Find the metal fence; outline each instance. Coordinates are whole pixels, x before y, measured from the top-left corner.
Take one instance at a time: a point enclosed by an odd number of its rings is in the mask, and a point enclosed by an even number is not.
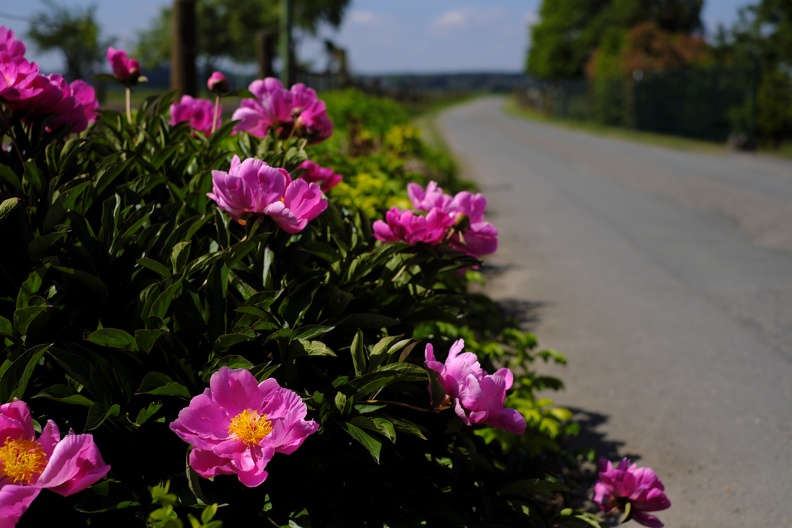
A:
[[[756,96],[760,78],[758,71],[749,69],[708,68],[704,69],[689,69],[660,73],[644,73],[637,70],[630,79],[616,78],[568,81],[545,85],[535,85],[522,90],[520,99],[523,103],[560,118],[587,121],[650,132],[680,136],[716,142],[735,141],[746,147],[756,142]]]

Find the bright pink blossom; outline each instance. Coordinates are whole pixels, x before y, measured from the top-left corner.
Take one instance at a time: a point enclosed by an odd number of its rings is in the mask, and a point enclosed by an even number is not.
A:
[[[0,26],[0,53],[6,52],[11,57],[23,57],[25,53],[26,49],[25,45],[22,41],[15,38],[14,31],[1,24]]]
[[[423,211],[439,210],[453,219],[452,224],[456,226],[448,241],[450,246],[457,250],[478,258],[496,251],[498,232],[494,226],[484,220],[484,213],[487,203],[486,198],[481,194],[473,194],[464,190],[455,196],[446,195],[436,182],[430,181],[425,190],[417,183],[409,183],[406,190],[415,210]]]
[[[262,161],[251,158],[241,162],[235,155],[229,172],[213,171],[213,193],[208,193],[209,197],[216,201],[219,207],[240,223],[244,225],[248,216],[256,214],[269,215],[285,231],[292,234],[302,231],[310,220],[314,219],[326,209],[327,203],[318,185],[301,179],[293,180],[285,169],[271,167]]]
[[[664,486],[652,469],[639,467],[635,464],[630,465],[629,458],[623,458],[616,468],[607,459],[601,459],[599,463],[599,473],[600,481],[595,484],[594,493],[594,501],[602,511],[609,513],[617,509],[623,511],[628,503],[630,504],[630,518],[640,524],[654,528],[663,528],[663,523],[656,517],[648,513],[667,509],[672,505],[664,492]]]
[[[415,210],[427,211],[436,208],[448,213],[448,208],[452,200],[452,197],[444,193],[435,181],[430,181],[425,190],[418,183],[408,183],[407,188],[407,193]]]
[[[53,421],[48,420],[40,435],[36,439],[32,418],[28,407],[22,400],[0,405],[0,528],[13,528],[43,488],[48,489],[63,496],[68,496],[78,492],[93,484],[106,475],[110,468],[104,462],[91,434],[78,435],[71,432],[61,439],[59,429]]]
[[[334,173],[333,169],[324,167],[310,160],[306,160],[298,167],[306,171],[300,177],[309,182],[317,183],[325,193],[342,181],[343,177],[342,175]]]
[[[292,102],[291,114],[294,121],[294,129],[298,136],[308,139],[312,143],[320,142],[332,136],[333,124],[329,119],[324,101],[319,100],[314,90],[301,83],[293,85],[290,91]]]
[[[235,474],[244,485],[255,488],[269,476],[265,468],[275,453],[291,454],[302,445],[306,438],[320,427],[314,420],[305,420],[307,407],[298,394],[280,386],[273,377],[259,383],[248,370],[223,367],[212,375],[209,388],[192,399],[188,407],[182,410],[170,427],[180,438],[192,446],[189,458],[190,466],[200,475],[206,478]]]
[[[111,66],[115,79],[120,82],[128,86],[136,85],[140,77],[141,71],[139,63],[136,59],[128,58],[126,52],[122,50],[117,50],[109,46],[107,53],[107,59]]]
[[[278,79],[272,78],[254,81],[249,87],[250,92],[254,95],[254,99],[243,99],[238,109],[234,113],[231,119],[241,121],[235,128],[239,131],[245,131],[257,137],[264,137],[271,128],[283,138],[293,134],[298,137],[307,139],[313,143],[327,139],[332,133],[333,126],[327,115],[325,103],[317,98],[315,91],[300,83],[294,85],[290,90],[286,90]]]
[[[182,122],[188,122],[191,127],[207,136],[211,135],[213,128],[214,106],[212,102],[208,100],[195,98],[185,94],[178,103],[174,103],[170,108],[171,115],[170,124],[173,125]],[[220,126],[221,120],[220,115],[217,115],[214,129]]]
[[[95,120],[95,110],[98,106],[93,88],[82,81],[74,81],[70,86],[60,74],[51,74],[47,76],[40,75],[35,81],[34,85],[42,90],[36,95],[27,99],[17,101],[9,105],[25,120],[29,120],[38,116],[49,115],[54,116],[47,122],[47,130],[54,130],[69,126],[70,132],[79,133],[86,129],[89,122]],[[88,103],[87,107],[82,103],[83,99]]]
[[[36,63],[27,61],[24,57],[19,56],[13,57],[6,52],[0,52],[0,101],[12,104],[21,101],[25,101],[34,97],[41,93],[47,83],[46,78],[42,76]]]
[[[216,71],[211,74],[211,75],[207,81],[207,86],[208,90],[219,95],[224,95],[230,92],[231,88],[228,80],[223,73]]]
[[[234,219],[244,224],[246,217],[250,214],[263,214],[266,207],[274,202],[279,202],[284,196],[287,186],[291,179],[286,169],[270,167],[266,162],[252,158],[241,161],[238,156],[234,156],[229,172],[219,171],[212,171],[213,193],[206,194],[216,202],[220,208],[226,212]]]
[[[324,197],[319,186],[315,183],[310,183],[302,179],[298,179],[290,182],[286,189],[283,201],[276,201],[267,206],[263,212],[272,217],[277,224],[285,231],[292,234],[298,233],[304,229],[309,221],[314,219],[327,208],[327,201]]]
[[[375,238],[384,242],[405,242],[412,245],[423,243],[431,245],[437,245],[443,241],[454,222],[453,218],[438,209],[433,209],[426,215],[416,215],[413,211],[407,210],[402,211],[395,207],[386,212],[385,221],[379,220],[374,223],[373,228]]]
[[[280,81],[272,77],[254,81],[249,85],[249,91],[254,95],[254,99],[243,99],[239,107],[232,116],[232,120],[241,120],[235,128],[239,131],[245,131],[257,137],[265,137],[269,128],[276,128],[291,121],[291,93],[284,89]]]
[[[432,345],[428,343],[425,349],[425,364],[427,368],[438,373],[438,381],[444,389],[449,404],[453,404],[456,413],[462,421],[468,425],[477,424],[486,424],[516,434],[522,434],[526,428],[525,419],[517,410],[503,407],[507,390],[513,385],[513,376],[509,368],[502,368],[490,375],[482,369],[474,353],[464,352],[464,340],[460,339],[452,345],[445,363],[441,363],[435,359]],[[436,405],[440,402],[432,402]]]
[[[99,108],[99,103],[97,99],[95,89],[83,80],[75,80],[70,85],[71,95],[82,105],[84,114],[88,123],[94,122],[96,119],[97,111]]]

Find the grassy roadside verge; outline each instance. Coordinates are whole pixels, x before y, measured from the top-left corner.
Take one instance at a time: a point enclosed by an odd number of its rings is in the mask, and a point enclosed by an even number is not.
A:
[[[638,143],[663,147],[678,150],[714,153],[729,151],[728,147],[722,144],[667,135],[644,132],[625,128],[608,126],[596,123],[558,118],[519,105],[513,97],[508,97],[503,104],[504,111],[512,115],[565,128]],[[752,153],[787,159],[792,159],[792,143],[786,143],[778,148],[773,149],[761,147]]]
[[[618,127],[608,126],[596,123],[558,118],[519,105],[512,96],[504,100],[504,111],[508,114],[569,129],[597,134],[597,135],[679,150],[706,152],[722,152],[727,150],[726,146],[721,144],[666,135],[645,132]]]

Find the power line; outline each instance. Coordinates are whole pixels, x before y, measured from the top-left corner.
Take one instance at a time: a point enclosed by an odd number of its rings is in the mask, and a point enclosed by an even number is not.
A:
[[[4,18],[12,20],[22,21],[24,22],[33,23],[33,19],[16,15],[5,13],[0,12],[0,18]]]

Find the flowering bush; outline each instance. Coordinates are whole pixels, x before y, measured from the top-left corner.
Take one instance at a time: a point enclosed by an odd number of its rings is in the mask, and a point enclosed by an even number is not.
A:
[[[570,490],[557,465],[564,458],[557,440],[570,426],[569,413],[536,397],[536,390],[561,386],[559,380],[536,373],[533,360],[564,361],[555,351],[538,351],[535,338],[502,317],[488,297],[467,290],[481,251],[470,240],[482,239],[485,249],[497,233],[482,229],[485,200],[474,193],[446,195],[423,174],[402,169],[421,147],[391,149],[384,143],[350,160],[317,141],[332,129],[314,92],[300,85],[287,90],[272,80],[260,81],[235,115],[240,119],[198,135],[188,126],[168,124],[170,97],[148,98],[133,116],[106,110],[80,134],[39,107],[22,113],[15,104],[45,91],[36,67],[0,51],[4,75],[0,92],[7,148],[0,149],[0,370],[0,444],[0,506],[10,503],[7,525],[42,526],[54,519],[67,526],[174,526],[186,519],[194,526],[328,526],[599,525],[595,516],[567,508]],[[392,198],[414,203],[413,219],[443,225],[441,243],[383,243],[374,237],[379,228],[352,202],[334,199],[342,185],[366,195],[346,181],[338,184],[329,199],[309,176],[308,158],[333,171],[370,163],[380,171],[393,165],[394,187],[371,198],[372,209],[381,213]],[[119,80],[136,69],[123,55],[113,54]],[[443,364],[435,358],[433,345],[451,351]],[[0,42],[18,51],[13,37],[0,31]],[[74,431],[61,439],[53,420]],[[407,194],[408,173],[421,181]],[[68,96],[81,103],[79,84]],[[36,438],[36,423],[46,424]]]

